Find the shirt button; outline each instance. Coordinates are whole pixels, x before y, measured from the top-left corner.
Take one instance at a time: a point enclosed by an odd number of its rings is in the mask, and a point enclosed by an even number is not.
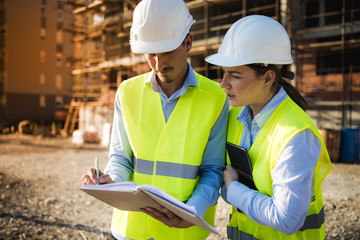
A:
[[[170,100],[167,100],[166,103],[170,103]]]

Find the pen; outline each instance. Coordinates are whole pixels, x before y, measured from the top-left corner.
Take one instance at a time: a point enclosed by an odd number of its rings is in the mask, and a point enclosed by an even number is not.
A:
[[[99,185],[99,158],[97,157],[95,157],[95,165],[96,173],[97,181],[96,185]]]

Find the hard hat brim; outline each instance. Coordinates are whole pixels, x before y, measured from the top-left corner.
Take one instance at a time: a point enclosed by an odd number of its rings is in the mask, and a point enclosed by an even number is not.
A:
[[[282,61],[275,61],[270,59],[266,59],[246,60],[241,60],[235,59],[232,57],[227,56],[217,53],[215,53],[205,58],[205,62],[206,61],[211,64],[219,66],[228,67],[233,67],[240,66],[257,63],[271,64],[280,65],[291,64],[294,60],[290,59]]]
[[[175,39],[165,40],[166,41],[149,42],[139,41],[133,42],[135,41],[130,41],[131,49],[134,53],[141,54],[151,54],[169,52],[174,50],[180,46],[186,35]]]

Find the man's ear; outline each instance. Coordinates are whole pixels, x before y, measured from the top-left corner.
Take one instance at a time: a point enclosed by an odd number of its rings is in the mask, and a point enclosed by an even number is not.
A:
[[[190,50],[191,50],[193,38],[191,34],[189,33],[186,38],[185,41],[185,47],[188,53]]]

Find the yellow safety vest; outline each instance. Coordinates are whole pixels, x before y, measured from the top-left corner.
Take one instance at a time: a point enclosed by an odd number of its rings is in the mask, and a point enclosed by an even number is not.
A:
[[[158,187],[181,201],[188,201],[199,179],[199,171],[203,155],[211,129],[221,112],[226,99],[225,94],[217,83],[195,73],[199,87],[189,86],[185,94],[180,97],[167,123],[164,118],[160,95],[151,89],[151,84],[145,84],[148,73],[126,81],[121,84],[119,90],[121,106],[124,119],[124,124],[134,156],[134,168],[132,180],[139,185],[146,184]],[[131,212],[114,209],[112,221],[112,227],[123,236],[133,239],[146,239],[153,238],[157,240],[166,239],[204,239],[208,236],[209,232],[197,226],[193,226],[185,229],[171,228],[149,216],[140,212]],[[209,208],[203,217],[210,225],[214,224],[216,205]]]
[[[309,208],[305,222],[301,229],[292,235],[288,235],[272,228],[268,226],[262,225],[252,220],[243,213],[237,212],[232,206],[231,215],[231,219],[227,230],[229,239],[269,239],[273,240],[286,239],[310,239],[325,239],[324,220],[324,212],[322,196],[321,184],[332,167],[325,145],[319,132],[315,125],[307,114],[288,97],[277,107],[277,108],[261,130],[249,151],[249,154],[253,168],[253,176],[255,184],[259,191],[269,196],[273,196],[271,172],[277,164],[277,160],[288,143],[295,135],[306,129],[310,129],[321,142],[321,152],[315,170],[315,179],[313,183],[313,198]],[[229,121],[227,141],[239,145],[244,126],[236,119],[241,109],[241,107],[231,109],[229,117]],[[227,163],[230,164],[229,159],[227,155]]]

